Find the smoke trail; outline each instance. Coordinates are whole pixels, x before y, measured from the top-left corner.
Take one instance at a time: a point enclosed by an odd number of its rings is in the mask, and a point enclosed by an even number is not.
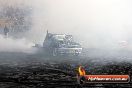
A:
[[[26,39],[22,38],[24,39],[19,39],[7,38],[3,37],[5,36],[0,35],[0,52],[18,52],[31,53],[32,47],[34,44],[30,42],[29,43]]]

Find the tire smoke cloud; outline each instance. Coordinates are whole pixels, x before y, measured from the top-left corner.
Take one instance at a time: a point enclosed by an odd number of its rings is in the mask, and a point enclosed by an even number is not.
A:
[[[4,5],[24,5],[31,7],[33,9],[32,20],[33,18],[33,23],[32,28],[28,32],[23,34],[24,38],[34,43],[38,43],[42,44],[43,41],[47,30],[52,33],[61,33],[70,34],[74,35],[76,40],[81,43],[83,47],[88,48],[95,48],[113,50],[123,48],[131,50],[132,40],[131,42],[132,36],[131,37],[132,31],[132,16],[131,18],[132,12],[131,7],[132,1],[130,0],[80,0],[27,0],[9,0],[11,1],[5,0],[0,0],[1,4]]]

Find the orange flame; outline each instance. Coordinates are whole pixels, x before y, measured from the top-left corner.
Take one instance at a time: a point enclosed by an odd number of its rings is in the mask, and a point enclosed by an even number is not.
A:
[[[86,75],[86,73],[83,67],[81,66],[79,66],[78,71],[79,71],[79,75],[82,76]]]

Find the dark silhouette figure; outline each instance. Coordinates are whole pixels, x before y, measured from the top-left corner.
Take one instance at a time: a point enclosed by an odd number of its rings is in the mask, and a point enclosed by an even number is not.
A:
[[[4,29],[4,33],[5,37],[8,37],[8,34],[9,30],[5,25]]]

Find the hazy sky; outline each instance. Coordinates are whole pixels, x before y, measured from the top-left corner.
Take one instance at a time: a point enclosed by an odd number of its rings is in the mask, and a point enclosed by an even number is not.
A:
[[[79,39],[82,44],[88,47],[104,47],[104,46],[108,47],[117,45],[120,41],[126,41],[132,44],[132,1],[130,0],[10,0],[11,3],[8,4],[21,5],[23,4],[31,6],[34,11],[32,16],[34,25],[31,31],[26,34],[29,34],[28,38],[29,38],[36,42],[43,42],[44,37],[47,29],[51,32],[56,33],[61,33],[72,34],[78,39]],[[4,0],[8,2],[10,1],[8,0]]]

